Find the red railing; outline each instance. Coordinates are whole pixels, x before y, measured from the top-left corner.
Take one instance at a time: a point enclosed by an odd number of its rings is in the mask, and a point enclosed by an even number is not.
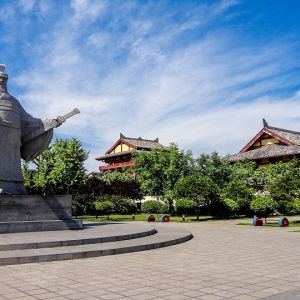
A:
[[[102,166],[99,167],[99,170],[102,171],[113,169],[115,169],[125,167],[129,167],[134,166],[134,162],[130,161],[128,161],[126,162],[114,163]]]

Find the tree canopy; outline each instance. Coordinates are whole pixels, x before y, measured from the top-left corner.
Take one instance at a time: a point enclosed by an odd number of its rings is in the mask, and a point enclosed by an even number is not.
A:
[[[278,162],[261,169],[255,162],[244,161],[231,164],[215,152],[211,154],[202,154],[197,158],[193,158],[192,152],[180,150],[176,144],[172,144],[168,147],[155,149],[151,151],[136,151],[133,156],[135,167],[119,172],[106,172],[99,177],[88,177],[83,164],[88,157],[88,153],[78,140],[73,138],[69,140],[58,139],[34,161],[36,169],[31,171],[27,163],[22,164],[26,188],[31,193],[44,195],[49,194],[71,194],[75,196],[73,201],[75,213],[92,213],[95,209],[94,202],[111,201],[114,206],[114,210],[122,212],[133,210],[133,200],[142,199],[144,195],[155,196],[169,205],[168,209],[174,212],[196,210],[201,213],[222,216],[228,216],[238,214],[250,215],[256,212],[267,214],[276,209],[283,213],[295,214],[300,212],[300,159],[294,159],[286,163]],[[174,209],[173,205],[178,200],[178,207]],[[163,206],[165,211],[167,206]]]
[[[29,170],[28,164],[24,163],[23,166],[23,172],[25,181],[25,185],[28,191],[32,193],[44,195],[47,194],[76,194],[80,193],[85,184],[87,177],[86,170],[84,166],[84,162],[88,157],[88,152],[84,150],[79,140],[74,138],[70,139],[58,139],[45,151],[33,161],[36,166],[36,170]]]
[[[135,154],[133,159],[135,163],[134,171],[137,179],[140,182],[142,190],[148,195],[159,196],[163,198],[169,198],[178,179],[183,176],[192,175],[194,168],[194,162],[190,151],[186,152],[179,150],[177,144],[171,144],[171,146],[167,148],[160,148],[149,151],[137,151]]]

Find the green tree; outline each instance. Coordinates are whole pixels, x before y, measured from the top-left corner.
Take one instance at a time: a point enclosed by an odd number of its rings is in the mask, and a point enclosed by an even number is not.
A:
[[[74,196],[72,202],[72,215],[76,217],[80,215],[90,214],[94,213],[95,209],[93,202],[94,202],[94,199],[87,194],[78,194]]]
[[[226,198],[222,200],[222,202],[224,206],[224,215],[228,214],[230,216],[234,215],[238,212],[239,208],[240,208],[238,202],[234,200],[229,198]]]
[[[257,169],[257,165],[255,162],[251,161],[242,161],[234,164],[230,166],[230,174],[229,181],[232,181],[233,179],[237,179],[242,181],[246,186],[251,187],[255,187],[256,183],[256,182],[254,178],[254,174]]]
[[[152,214],[158,214],[163,212],[164,208],[164,204],[162,202],[154,200],[150,200],[143,202],[141,207],[142,211],[142,212]]]
[[[217,185],[221,188],[228,182],[231,174],[231,168],[229,163],[228,160],[224,159],[219,156],[217,152],[213,152],[212,154],[201,154],[196,160],[196,164],[195,168],[196,172],[202,175],[203,176],[207,176]]]
[[[177,215],[180,215],[185,214],[186,216],[189,214],[193,214],[195,211],[196,205],[197,205],[195,201],[194,200],[186,199],[177,199],[176,202],[175,206]]]
[[[126,182],[132,178],[132,177],[129,172],[124,171],[126,172],[119,172],[107,171],[100,177],[101,179],[101,180],[108,184],[111,184],[116,181]]]
[[[223,188],[222,193],[222,197],[223,199],[227,198],[231,199],[237,203],[239,207],[239,213],[242,214],[249,214],[250,212],[250,203],[252,199],[254,193],[254,189],[245,183],[242,179],[236,178],[235,177],[231,179],[231,181]]]
[[[26,189],[29,194],[34,193],[35,189],[34,188],[34,182],[35,170],[30,169],[29,167],[29,163],[25,161],[22,161],[22,169],[24,180],[24,185]]]
[[[111,202],[113,206],[112,208],[115,213],[120,214],[130,214],[135,212],[136,210],[136,206],[133,200],[129,198],[127,198],[121,195],[110,195],[106,194],[108,195],[102,195],[98,197],[97,196],[97,201],[101,202],[106,201],[107,201]]]
[[[96,179],[102,182],[105,188],[105,192],[102,194],[119,195],[127,198],[136,199],[142,199],[144,195],[141,189],[141,185],[132,174],[129,169],[128,172],[105,172],[101,177]]]
[[[107,218],[109,221],[109,216],[113,209],[113,203],[110,201],[95,201],[94,204],[97,215],[96,213],[96,219],[98,216],[98,214],[107,214]]]
[[[278,204],[278,208],[281,212],[285,213],[287,204],[295,199],[300,197],[300,163],[299,159],[295,159],[283,164],[282,162],[272,165],[269,170],[270,174],[270,178],[267,185],[266,184],[266,189],[277,203]]]
[[[72,139],[57,139],[50,147],[34,160],[37,167],[32,177],[28,176],[28,170],[26,166],[23,169],[25,176],[25,185],[30,187],[30,191],[41,195],[52,194],[70,194],[75,195],[81,192],[84,187],[87,177],[84,165],[85,160],[88,158],[88,152],[82,148],[80,141],[74,138]]]
[[[286,206],[286,213],[289,215],[299,215],[300,213],[300,199],[298,198],[292,201],[288,202]]]
[[[261,216],[266,218],[271,212],[273,212],[276,207],[276,203],[270,196],[266,196],[256,195],[251,202],[250,207],[258,216]]]
[[[135,165],[134,171],[137,179],[140,183],[143,191],[146,194],[154,196],[159,196],[171,203],[172,201],[172,191],[178,179],[183,176],[186,176],[193,173],[194,167],[194,161],[192,157],[192,153],[190,151],[186,152],[178,149],[177,145],[171,143],[171,146],[167,148],[162,148],[154,149],[151,151],[137,151],[133,158]]]
[[[194,174],[194,175],[182,177],[179,179],[175,185],[173,192],[175,199],[181,199],[183,198],[195,201],[197,207],[202,208],[202,212],[208,213],[215,214],[216,212],[217,203],[219,202],[219,195],[220,189],[213,181],[210,177],[198,174]]]
[[[250,214],[250,203],[252,199],[253,195],[257,188],[258,182],[258,178],[255,178],[254,174],[257,169],[257,163],[250,161],[243,161],[230,165],[230,174],[228,178],[228,182],[223,186],[221,193],[221,199],[230,199],[234,201],[238,206],[237,214]],[[229,213],[228,209],[229,209],[228,203],[223,202],[223,205],[226,205],[223,208],[225,213]]]

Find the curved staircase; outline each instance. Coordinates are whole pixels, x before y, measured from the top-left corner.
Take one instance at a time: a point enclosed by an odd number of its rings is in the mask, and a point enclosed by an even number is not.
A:
[[[78,231],[53,231],[41,232],[0,234],[0,265],[6,265],[30,263],[75,259],[127,253],[147,250],[170,246],[185,242],[189,240],[193,237],[191,233],[186,231],[173,228],[168,224],[164,224],[158,228],[154,225],[133,223],[129,224],[114,223],[100,224],[90,223],[85,225],[85,229]]]

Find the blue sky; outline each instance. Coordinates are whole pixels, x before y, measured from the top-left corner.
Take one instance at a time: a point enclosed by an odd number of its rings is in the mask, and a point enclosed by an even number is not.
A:
[[[56,130],[55,137],[78,137],[90,152],[87,168],[91,171],[96,169],[98,165],[94,158],[104,153],[116,140],[121,132],[127,136],[153,138],[159,137],[161,143],[167,145],[171,142],[177,142],[181,148],[191,149],[196,156],[203,152],[209,153],[215,150],[222,154],[235,153],[263,126],[261,120],[264,116],[271,125],[300,131],[300,4],[299,0],[207,1],[141,1],[112,0],[108,1],[76,0],[72,1],[24,0],[0,0],[0,23],[1,63],[6,64],[9,80],[9,90],[32,115],[44,118],[57,116],[77,107],[83,112]]]

